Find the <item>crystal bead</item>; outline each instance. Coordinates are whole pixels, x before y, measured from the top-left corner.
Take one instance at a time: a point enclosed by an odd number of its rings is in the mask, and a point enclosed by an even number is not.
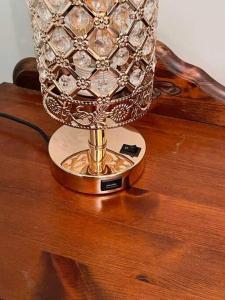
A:
[[[133,1],[136,6],[137,7],[141,6],[143,4],[144,0],[133,0]]]
[[[133,22],[133,12],[130,6],[126,3],[124,4],[122,4],[116,8],[113,14],[112,19],[112,27],[119,33],[120,33],[124,34],[128,32]]]
[[[91,89],[96,95],[100,97],[104,97],[112,94],[118,86],[117,81],[117,75],[113,72],[109,70],[110,71],[97,71],[93,76],[91,79]]]
[[[36,20],[35,17],[32,22],[33,32],[33,36],[35,45],[38,46],[39,46],[39,45],[41,42],[41,33]]]
[[[42,66],[38,66],[40,67],[38,68],[40,81],[45,81],[47,78],[48,73],[47,73],[46,69]]]
[[[87,4],[93,11],[98,12],[106,12],[110,10],[115,3],[115,0],[86,0]]]
[[[116,41],[115,37],[106,29],[95,29],[92,33],[89,38],[89,46],[98,56],[103,57],[108,56],[112,51],[115,45]]]
[[[47,46],[46,44],[45,49],[45,58],[50,62],[51,62],[55,59],[55,55],[53,51],[48,44]]]
[[[47,6],[43,1],[39,1],[37,7],[36,6],[36,11],[38,15],[38,16],[42,18],[42,20],[47,21],[49,21],[50,17],[51,19],[51,14]]]
[[[56,27],[58,28],[55,28],[52,34],[50,41],[54,48],[60,52],[61,53],[65,53],[69,50],[71,49],[71,42],[70,38],[66,32],[60,27]]]
[[[50,20],[52,16],[47,6],[43,1],[39,1],[35,10],[37,12],[37,16],[38,22],[40,26],[43,30],[47,29],[48,25],[48,23]]]
[[[68,94],[71,94],[76,88],[76,82],[75,78],[71,75],[62,75],[59,79],[59,81],[58,82],[60,87],[63,91],[64,92]]]
[[[130,82],[135,86],[140,86],[144,78],[144,73],[141,69],[137,68],[139,69],[136,69],[131,73],[130,78]]]
[[[90,15],[82,8],[77,6],[72,9],[65,18],[65,22],[66,26],[72,30],[77,36],[83,36],[87,34],[90,30],[92,27],[92,19]]]
[[[52,7],[53,11],[57,13],[59,11],[65,10],[64,9],[69,2],[69,0],[47,0],[51,7]]]
[[[95,61],[84,51],[78,51],[74,54],[73,59],[73,61],[75,66],[75,70],[78,76],[82,78],[88,78],[92,73],[95,68]]]
[[[134,26],[129,37],[129,40],[132,45],[136,47],[138,47],[142,45],[146,36],[146,27],[142,21],[138,21]]]
[[[144,56],[145,56],[149,55],[152,51],[154,46],[154,41],[152,37],[148,37],[143,47],[142,52]]]
[[[27,0],[28,5],[31,6],[35,7],[37,4],[38,0]]]
[[[43,53],[39,56],[38,63],[39,63],[39,67],[41,67],[46,68],[45,59],[45,57]]]
[[[146,5],[145,3],[144,14],[145,19],[149,22],[152,16],[155,6],[155,0],[147,0]]]
[[[127,63],[128,60],[130,55],[128,50],[125,46],[124,48],[120,48],[117,52],[113,58],[113,66],[121,66]]]

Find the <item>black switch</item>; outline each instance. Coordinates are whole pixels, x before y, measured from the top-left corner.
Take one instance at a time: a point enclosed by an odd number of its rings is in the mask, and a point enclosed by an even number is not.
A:
[[[137,145],[130,145],[124,144],[121,149],[120,152],[122,154],[128,155],[132,157],[138,157],[141,151],[141,148],[136,146]]]

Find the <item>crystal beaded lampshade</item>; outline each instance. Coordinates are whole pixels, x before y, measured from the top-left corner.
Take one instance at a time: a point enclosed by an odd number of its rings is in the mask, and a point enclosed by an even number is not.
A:
[[[52,117],[69,126],[88,129],[94,124],[101,128],[109,128],[121,126],[140,117],[148,110],[152,99],[153,81],[155,65],[155,53],[158,0],[27,0],[31,13],[34,38],[44,104],[47,111]]]

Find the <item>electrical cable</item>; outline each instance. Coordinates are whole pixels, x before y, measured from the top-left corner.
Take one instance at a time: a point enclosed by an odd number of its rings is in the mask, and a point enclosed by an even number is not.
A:
[[[44,140],[48,143],[49,143],[50,137],[40,128],[36,125],[32,123],[25,120],[19,118],[12,115],[7,114],[2,112],[0,112],[0,117],[11,120],[29,127],[38,132]]]

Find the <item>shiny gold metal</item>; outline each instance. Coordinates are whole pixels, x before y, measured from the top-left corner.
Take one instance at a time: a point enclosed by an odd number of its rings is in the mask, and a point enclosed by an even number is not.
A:
[[[92,175],[102,175],[107,172],[106,167],[105,161],[106,151],[107,142],[105,134],[105,130],[101,129],[92,129],[90,130],[89,149],[88,155],[89,159],[89,170]]]
[[[107,171],[105,174],[93,175],[89,172],[89,159],[88,155],[90,150],[87,147],[87,143],[89,132],[81,129],[76,129],[66,126],[61,126],[53,135],[49,144],[49,152],[52,163],[52,170],[55,177],[61,184],[73,190],[84,193],[95,194],[106,194],[119,191],[126,188],[137,180],[140,176],[144,167],[144,156],[146,149],[146,145],[142,136],[132,127],[124,127],[109,130],[110,139],[108,140],[107,149],[104,157],[104,161]],[[123,144],[133,145],[134,143],[142,149],[138,157],[131,157],[127,155],[119,154]],[[112,182],[116,180],[121,180],[121,186],[107,190],[102,190],[102,184],[106,182]]]
[[[105,194],[121,190],[136,181],[143,169],[143,159],[145,151],[145,142],[141,135],[135,130],[130,128],[119,128],[141,117],[148,111],[153,99],[153,88],[156,59],[155,53],[158,6],[158,0],[103,0],[99,1],[93,0],[27,0],[31,16],[32,27],[44,107],[49,115],[65,125],[52,136],[49,146],[49,151],[52,162],[54,175],[64,185],[77,191],[94,194]],[[137,157],[126,155],[120,153],[123,144],[131,145],[135,144],[142,149]],[[110,129],[107,142],[105,134],[105,129]]]
[[[156,60],[155,52],[158,5],[158,0],[120,0],[116,1],[106,0],[97,1],[93,0],[27,0],[31,17],[35,49],[37,54],[37,65],[39,72],[44,106],[47,112],[55,119],[64,124],[78,128],[89,129],[92,124],[98,123],[98,127],[103,129],[123,126],[143,116],[148,110],[152,102],[153,85]],[[105,91],[105,85],[109,85]]]

